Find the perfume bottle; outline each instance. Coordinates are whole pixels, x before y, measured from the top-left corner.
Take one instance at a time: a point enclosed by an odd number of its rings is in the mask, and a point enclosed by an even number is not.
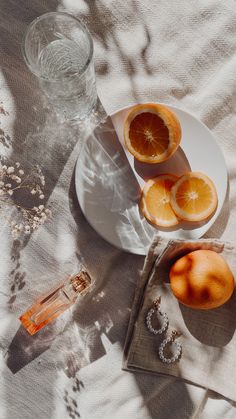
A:
[[[90,287],[92,281],[87,271],[81,270],[79,273],[69,278],[60,285],[42,297],[37,301],[25,312],[19,318],[22,324],[31,335],[33,335],[54,319],[61,314],[72,305],[74,304],[78,296],[84,296]]]

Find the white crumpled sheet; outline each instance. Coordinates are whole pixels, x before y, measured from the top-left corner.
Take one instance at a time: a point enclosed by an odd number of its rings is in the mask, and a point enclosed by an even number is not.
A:
[[[143,257],[131,255],[116,249],[101,239],[85,220],[78,206],[75,193],[73,172],[80,145],[76,143],[83,135],[69,124],[59,127],[51,113],[47,109],[36,80],[29,72],[23,62],[20,49],[22,35],[30,21],[46,11],[65,10],[81,18],[88,25],[94,40],[98,92],[102,103],[108,113],[137,101],[159,101],[173,104],[189,111],[202,120],[213,132],[224,153],[229,172],[230,194],[221,216],[206,236],[234,242],[236,221],[235,202],[236,198],[235,131],[236,53],[236,4],[234,0],[223,2],[219,0],[140,1],[130,0],[79,0],[49,1],[2,0],[0,12],[0,100],[7,114],[0,113],[1,133],[1,152],[25,164],[39,162],[46,175],[47,187],[46,197],[53,210],[53,219],[19,246],[13,242],[2,211],[0,251],[0,419],[63,419],[67,418],[100,419],[139,419],[231,418],[236,416],[235,404],[211,392],[168,377],[157,377],[147,374],[133,374],[121,370],[122,352],[136,281],[143,264]],[[56,283],[67,273],[78,269],[81,261],[86,264],[96,281],[93,292],[79,305],[68,311],[55,323],[31,339],[20,327],[17,317],[38,295]],[[25,286],[18,286],[23,274]]]

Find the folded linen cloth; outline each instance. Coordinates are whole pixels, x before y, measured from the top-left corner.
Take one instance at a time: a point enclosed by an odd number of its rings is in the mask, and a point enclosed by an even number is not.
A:
[[[194,310],[180,304],[171,292],[168,275],[170,267],[175,260],[191,251],[199,249],[211,249],[223,255],[236,278],[236,247],[228,243],[224,243],[217,240],[205,239],[193,241],[169,240],[165,238],[156,237],[153,242],[145,261],[143,271],[137,287],[129,324],[124,351],[123,369],[133,371],[139,371],[171,375],[206,388],[213,390],[232,400],[236,401],[236,335],[235,331],[236,325],[236,291],[228,302],[219,308],[208,310]],[[145,322],[146,315],[151,306],[153,301],[157,296],[161,296],[161,311],[166,312],[169,319],[169,330],[177,329],[182,335],[177,339],[182,346],[182,355],[178,363],[172,364],[165,364],[160,361],[158,354],[158,348],[164,337],[155,336],[148,331]]]

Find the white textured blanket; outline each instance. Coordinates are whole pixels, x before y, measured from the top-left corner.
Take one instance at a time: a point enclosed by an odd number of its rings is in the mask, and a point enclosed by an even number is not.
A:
[[[65,10],[81,18],[88,26],[94,39],[97,82],[100,99],[108,113],[137,101],[157,101],[171,103],[189,111],[201,119],[213,132],[224,153],[230,176],[230,198],[217,222],[208,233],[208,237],[215,237],[234,242],[236,224],[235,141],[236,118],[235,113],[236,69],[236,4],[234,0],[180,0],[176,1],[134,0],[2,0],[0,11],[0,113],[0,152],[24,163],[39,163],[46,176],[46,198],[53,212],[52,220],[46,223],[21,245],[12,241],[9,229],[5,222],[8,213],[1,211],[0,275],[0,419],[9,419],[139,419],[232,418],[236,416],[236,406],[232,402],[201,388],[178,381],[171,377],[155,377],[148,374],[137,374],[121,371],[123,346],[137,277],[143,264],[143,258],[122,252],[103,241],[87,223],[80,211],[75,194],[73,172],[79,146],[76,142],[79,134],[69,126],[58,127],[45,106],[36,80],[28,71],[23,61],[20,48],[22,37],[27,25],[37,16],[47,11]],[[83,304],[68,311],[53,325],[48,327],[33,340],[21,329],[17,318],[36,296],[58,282],[64,274],[77,269],[82,258],[96,279],[96,286],[92,295]]]

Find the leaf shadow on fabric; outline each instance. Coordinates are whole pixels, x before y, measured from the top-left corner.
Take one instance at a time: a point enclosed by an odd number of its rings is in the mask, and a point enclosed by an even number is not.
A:
[[[18,294],[22,290],[23,290],[26,284],[27,280],[27,276],[26,271],[22,270],[21,263],[21,251],[23,246],[22,241],[23,240],[16,239],[14,240],[13,240],[11,252],[12,269],[10,273],[10,290],[9,299],[7,303],[9,308],[9,310],[13,311],[14,309],[14,304]]]
[[[148,54],[152,41],[152,37],[148,25],[145,21],[143,15],[135,1],[123,5],[123,10],[118,11],[123,15],[122,26],[118,32],[116,27],[117,19],[113,10],[103,4],[96,1],[92,2],[88,0],[84,0],[88,10],[85,12],[78,10],[77,16],[85,22],[89,29],[93,37],[95,44],[95,51],[96,49],[96,43],[101,44],[105,51],[109,52],[111,44],[113,49],[115,49],[121,65],[125,67],[126,75],[129,79],[134,100],[138,102],[140,98],[139,93],[139,89],[136,84],[135,77],[140,69],[140,59],[142,67],[147,75],[149,76],[153,74],[153,69],[148,60]],[[139,27],[137,29],[143,36],[142,42],[135,58],[132,50],[127,51],[127,48],[124,48],[119,36],[119,32],[129,31],[133,23]],[[108,54],[105,54],[97,60],[96,71],[98,75],[104,75],[104,73],[108,73],[113,65],[109,60]]]

